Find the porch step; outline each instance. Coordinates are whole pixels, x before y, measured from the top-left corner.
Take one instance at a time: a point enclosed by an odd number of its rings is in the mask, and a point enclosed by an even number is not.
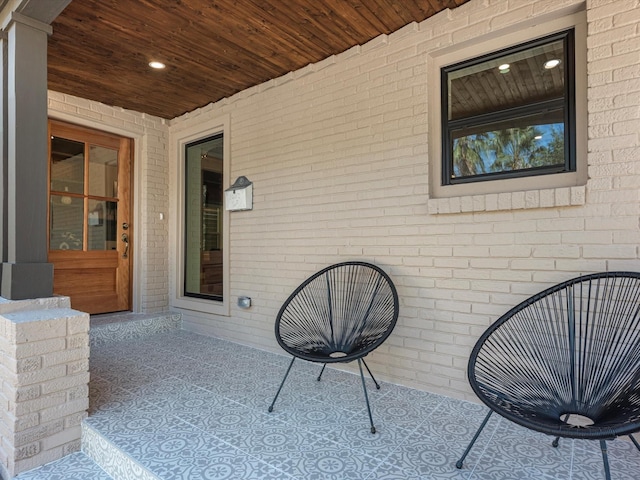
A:
[[[56,480],[60,479],[69,480],[159,480],[158,477],[139,464],[135,459],[125,453],[113,442],[101,434],[85,421],[82,425],[82,451],[73,453],[58,460],[16,476],[14,480]]]
[[[13,480],[130,480],[159,480],[159,477],[154,474],[139,463],[131,456],[122,451],[114,442],[100,433],[84,420],[82,424],[82,451],[73,453],[58,460],[20,474]]]
[[[141,466],[132,458],[124,453],[112,442],[84,421],[82,425],[81,451],[72,453],[60,459],[34,469],[19,474],[14,480],[122,480],[159,480],[156,476]],[[182,329],[181,313],[167,312],[151,314],[127,313],[92,315],[90,319],[90,345],[95,346]]]
[[[58,460],[20,474],[13,479],[16,480],[57,480],[61,479],[68,480],[114,480],[113,477],[109,476],[103,469],[83,452],[75,452]]]
[[[169,312],[150,314],[127,313],[96,315],[91,315],[90,338],[90,345],[93,346],[103,345],[114,341],[118,341],[182,329],[182,324],[181,313]]]
[[[109,475],[106,478],[110,480],[128,480],[132,479],[139,480],[159,480],[159,478],[139,463],[131,456],[122,451],[117,445],[108,438],[100,433],[85,421],[82,425],[82,449],[84,454],[101,470]]]

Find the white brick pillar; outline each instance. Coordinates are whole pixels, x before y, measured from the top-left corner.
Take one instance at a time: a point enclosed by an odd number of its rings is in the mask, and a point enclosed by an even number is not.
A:
[[[60,458],[67,454],[80,449],[81,421],[87,416],[89,371],[89,314],[70,309],[69,297],[55,297],[46,299],[15,301],[0,300],[0,377],[2,384],[0,399],[2,406],[0,413],[0,456],[3,478],[9,479],[20,473]]]

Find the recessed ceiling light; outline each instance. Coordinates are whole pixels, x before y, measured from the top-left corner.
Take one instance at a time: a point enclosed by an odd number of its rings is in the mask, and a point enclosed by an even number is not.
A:
[[[556,67],[561,63],[560,60],[556,59],[552,59],[544,63],[544,68],[547,69],[551,69]]]
[[[152,61],[148,63],[150,67],[156,69],[163,69],[167,66],[163,63],[158,61]]]
[[[510,65],[506,63],[501,65],[498,68],[500,73],[508,73],[510,70]]]

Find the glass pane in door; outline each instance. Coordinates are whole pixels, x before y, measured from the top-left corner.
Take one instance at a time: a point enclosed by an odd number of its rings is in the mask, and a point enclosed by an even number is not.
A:
[[[118,153],[118,150],[107,148],[100,146],[91,145],[89,151],[89,195],[100,197],[112,197],[117,198]]]
[[[64,195],[56,195],[52,194],[50,202],[50,250],[83,250],[83,199]]]
[[[84,143],[71,140],[59,137],[52,137],[51,142],[51,191],[75,193],[80,194],[84,194]]]
[[[117,250],[116,235],[117,202],[90,199],[88,203],[89,210],[87,223],[88,233],[88,250]]]

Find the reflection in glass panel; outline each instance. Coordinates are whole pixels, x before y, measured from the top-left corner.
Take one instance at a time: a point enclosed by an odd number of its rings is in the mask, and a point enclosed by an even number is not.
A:
[[[84,143],[70,140],[54,136],[51,140],[51,191],[78,193],[82,194],[84,191]]]
[[[50,208],[50,250],[83,250],[83,199],[60,195],[51,195]]]
[[[89,199],[88,209],[89,207],[88,220],[88,250],[117,250],[116,228],[117,210],[117,202],[106,201],[101,201]]]
[[[187,145],[185,152],[185,295],[212,298],[221,301],[223,292],[222,259],[223,175],[223,135],[218,135]]]
[[[99,146],[91,145],[89,152],[89,195],[105,197],[117,197],[117,176],[118,170],[117,165],[119,151]]]
[[[552,42],[521,50],[448,72],[449,92],[449,121],[532,104],[540,102],[563,98],[565,94],[565,60],[564,41],[560,39]]]
[[[544,114],[533,115],[507,121],[451,130],[453,163],[452,178],[504,172],[511,172],[542,167],[564,166],[565,158],[565,135],[563,119],[564,109],[560,109]]]

